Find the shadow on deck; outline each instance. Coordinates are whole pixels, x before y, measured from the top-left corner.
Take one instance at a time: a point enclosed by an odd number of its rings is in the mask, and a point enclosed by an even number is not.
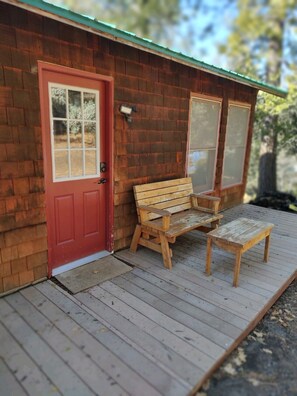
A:
[[[234,255],[214,247],[213,252],[212,276],[208,277],[204,275],[206,251],[206,236],[198,232],[193,232],[179,238],[173,246],[173,271],[164,270],[161,255],[144,248],[133,254],[126,250],[116,253],[116,257],[135,266],[131,272],[72,296],[50,281],[44,282],[8,296],[0,300],[0,380],[1,388],[20,395],[24,394],[119,395],[185,395],[194,393],[226,357],[255,326],[296,276],[297,234],[297,216],[249,205],[242,205],[224,212],[223,224],[242,216],[276,224],[271,236],[270,257],[267,264],[262,261],[264,245],[263,241],[243,255],[239,288],[232,288]]]

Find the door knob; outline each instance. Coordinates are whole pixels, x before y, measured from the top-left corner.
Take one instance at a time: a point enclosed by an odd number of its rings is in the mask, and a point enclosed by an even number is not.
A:
[[[107,183],[107,179],[105,178],[100,178],[97,183],[98,184],[103,184]]]

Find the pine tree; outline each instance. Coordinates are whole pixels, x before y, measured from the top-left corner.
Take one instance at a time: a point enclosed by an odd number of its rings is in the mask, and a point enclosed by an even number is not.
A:
[[[233,69],[237,71],[263,80],[267,83],[279,86],[284,76],[289,74],[297,60],[296,41],[297,0],[237,0],[238,13],[231,26],[232,31],[226,45],[220,48],[226,54],[230,61]],[[277,155],[279,147],[283,147],[285,142],[290,140],[293,130],[285,128],[290,124],[288,109],[290,105],[281,100],[266,94],[259,94],[255,126],[255,133],[261,138],[259,168],[258,197],[268,192],[273,192],[277,191],[276,176],[276,167]]]
[[[73,0],[53,0],[52,3],[64,6],[75,12],[95,17],[101,21],[114,24],[118,28],[129,31],[142,37],[148,38],[154,41],[166,43],[170,42],[171,29],[177,25],[181,21],[183,14],[181,7],[181,2],[178,0],[170,0],[170,3],[166,0],[101,0],[89,0],[80,2]]]

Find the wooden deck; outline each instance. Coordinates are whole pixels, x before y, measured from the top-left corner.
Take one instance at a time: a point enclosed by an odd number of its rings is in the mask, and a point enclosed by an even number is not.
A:
[[[270,257],[268,264],[263,262],[264,241],[243,254],[239,288],[232,287],[234,258],[232,254],[214,247],[212,258],[212,276],[208,277],[204,275],[206,251],[206,236],[201,233],[193,232],[179,238],[173,246],[173,271],[164,269],[161,255],[143,247],[135,254],[125,251],[117,253],[117,257],[136,266],[131,272],[72,296],[49,280],[0,299],[0,394],[28,395],[135,395],[139,396],[170,395],[185,395],[193,393],[201,384],[251,330],[296,276],[297,260],[297,216],[247,205],[242,205],[224,212],[223,224],[242,216],[276,224],[271,236]]]

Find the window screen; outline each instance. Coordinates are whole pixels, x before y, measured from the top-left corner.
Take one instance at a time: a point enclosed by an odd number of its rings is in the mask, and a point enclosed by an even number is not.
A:
[[[194,190],[196,192],[203,192],[213,190],[214,186],[214,181],[216,158],[219,125],[220,121],[221,103],[220,101],[210,100],[202,98],[194,97],[191,100],[190,123],[190,137],[188,157],[188,175],[192,178]]]
[[[226,187],[237,184],[242,183],[244,165],[246,146],[247,136],[250,114],[250,106],[246,105],[229,104],[226,136],[225,151],[224,156],[223,171],[222,186]]]

